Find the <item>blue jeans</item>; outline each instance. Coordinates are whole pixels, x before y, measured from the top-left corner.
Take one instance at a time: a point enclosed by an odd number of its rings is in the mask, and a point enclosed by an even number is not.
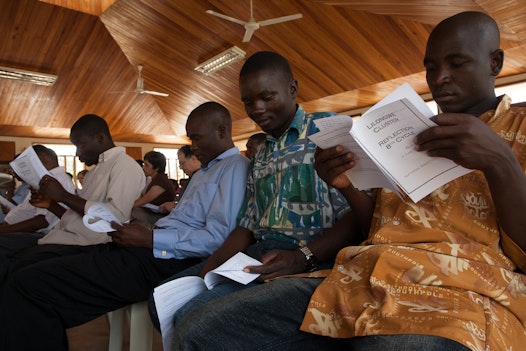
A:
[[[312,351],[331,350],[380,351],[470,351],[457,342],[439,337],[424,335],[385,335],[360,337],[349,339],[335,339],[302,332],[299,328],[313,292],[323,279],[291,277],[278,279],[264,284],[259,284],[213,300],[194,308],[178,321],[172,346],[172,351],[211,350],[245,351],[250,350],[258,351],[267,350],[277,351],[292,350]]]
[[[177,311],[174,316],[173,322],[176,328],[178,323],[192,310],[210,301],[251,287],[262,284],[255,281],[245,285],[234,281],[226,281],[210,290],[204,292],[192,299]],[[260,260],[261,254],[275,249],[286,250],[297,250],[298,246],[292,243],[276,240],[263,240],[249,246],[245,251],[246,254],[256,259]],[[334,262],[323,262],[320,266],[320,268],[331,268]],[[192,269],[181,272],[182,274],[191,272],[194,267],[190,268]]]

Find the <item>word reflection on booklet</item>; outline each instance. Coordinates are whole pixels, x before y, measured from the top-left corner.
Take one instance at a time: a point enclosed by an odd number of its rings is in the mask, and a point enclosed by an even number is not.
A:
[[[315,120],[316,127],[321,131],[308,137],[321,148],[325,149],[337,145],[342,145],[346,151],[352,151],[355,155],[356,166],[345,172],[355,187],[361,190],[376,188],[389,188],[403,198],[409,197],[413,202],[417,202],[441,186],[471,171],[445,158],[428,156],[425,152],[416,151],[413,140],[420,132],[437,125],[429,119],[433,113],[421,98],[408,84],[404,84],[369,110],[355,121],[348,116],[339,115]]]
[[[204,279],[198,276],[187,276],[172,280],[161,285],[155,288],[153,294],[160,324],[164,350],[170,350],[172,338],[174,332],[173,319],[175,312],[194,297],[207,290],[210,289],[224,281],[232,280],[245,285],[251,282],[257,278],[260,274],[247,273],[242,270],[247,266],[252,266],[261,265],[261,262],[241,252],[239,252],[216,269],[210,271],[205,275]]]

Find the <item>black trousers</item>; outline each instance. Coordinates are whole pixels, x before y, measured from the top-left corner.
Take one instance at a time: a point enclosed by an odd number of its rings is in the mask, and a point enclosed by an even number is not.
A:
[[[38,239],[40,239],[44,234],[32,233],[25,233],[21,232],[19,233],[12,233],[0,234],[0,284],[4,282],[6,276],[11,269],[11,263],[17,253],[24,249],[37,246]]]
[[[200,262],[199,259],[178,260],[174,259],[159,259],[154,257],[151,249],[137,248],[119,248],[112,244],[105,244],[85,253],[49,258],[43,261],[30,264],[13,272],[9,277],[4,287],[0,307],[0,350],[48,350],[52,351],[67,350],[68,344],[65,329],[80,325],[108,312],[122,307],[126,305],[147,299],[151,290],[161,282],[173,274]]]

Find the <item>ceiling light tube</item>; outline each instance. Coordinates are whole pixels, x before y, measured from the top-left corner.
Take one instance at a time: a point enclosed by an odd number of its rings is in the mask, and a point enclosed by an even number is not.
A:
[[[19,69],[0,66],[0,78],[9,79],[20,81],[28,82],[39,85],[50,86],[54,85],[58,77],[57,75],[47,74],[43,73],[24,70]]]
[[[209,75],[234,63],[241,60],[245,57],[245,52],[236,46],[233,47],[221,53],[198,65],[195,70],[200,72],[206,75]]]

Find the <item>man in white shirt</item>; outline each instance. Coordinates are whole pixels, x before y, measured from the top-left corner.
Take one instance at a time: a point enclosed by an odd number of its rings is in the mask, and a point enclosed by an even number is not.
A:
[[[139,197],[145,181],[144,173],[135,161],[125,153],[125,148],[115,146],[110,133],[108,125],[104,119],[96,115],[88,114],[78,119],[71,128],[70,140],[77,148],[77,157],[88,166],[96,166],[86,174],[81,196],[69,192],[53,177],[45,176],[41,179],[38,192],[32,195],[32,203],[46,208],[61,219],[44,237],[41,233],[25,232],[0,236],[0,283],[3,283],[3,278],[8,271],[15,270],[46,259],[107,249],[104,244],[112,241],[106,233],[95,232],[84,225],[82,217],[94,203],[103,203],[121,223],[129,220],[134,201]],[[66,205],[67,209],[59,205],[59,203]]]

